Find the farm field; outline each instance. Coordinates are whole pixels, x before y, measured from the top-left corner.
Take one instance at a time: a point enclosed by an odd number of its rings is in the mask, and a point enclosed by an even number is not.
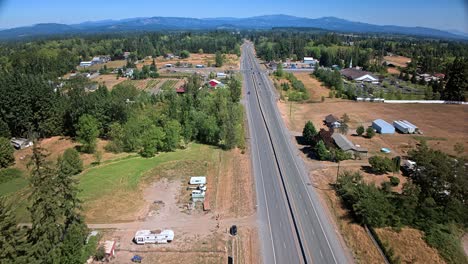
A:
[[[454,143],[461,142],[468,150],[468,126],[466,121],[468,120],[468,106],[464,105],[414,104],[398,104],[368,103],[349,101],[327,101],[323,103],[307,104],[293,104],[291,119],[289,119],[289,106],[283,103],[278,104],[287,120],[290,129],[294,131],[301,132],[306,120],[311,120],[317,128],[324,127],[323,120],[326,115],[331,114],[340,117],[346,112],[351,120],[349,123],[349,133],[352,134],[359,125],[367,126],[371,125],[372,121],[378,118],[383,119],[390,123],[394,120],[405,119],[417,125],[424,135],[412,135],[395,133],[394,135],[378,135],[371,140],[365,139],[361,137],[350,137],[351,141],[364,147],[369,148],[370,152],[377,152],[383,147],[387,147],[391,149],[395,152],[403,155],[421,139],[425,139],[430,146],[450,154],[455,154],[453,149]]]
[[[129,79],[125,77],[121,77],[117,78],[115,74],[106,74],[104,75],[100,75],[97,77],[93,79],[93,81],[97,81],[99,84],[104,85],[110,90],[112,90],[114,86],[127,80]]]

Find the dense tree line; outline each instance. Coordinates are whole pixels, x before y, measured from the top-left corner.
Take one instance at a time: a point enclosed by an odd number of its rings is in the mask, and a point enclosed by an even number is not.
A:
[[[337,182],[337,191],[359,222],[374,227],[382,227],[389,226],[397,228],[404,226],[410,226],[424,231],[426,240],[431,246],[435,247],[448,263],[466,263],[467,259],[462,250],[460,243],[459,234],[468,224],[468,207],[467,203],[468,189],[468,179],[463,159],[455,159],[442,152],[430,149],[424,144],[409,153],[410,159],[416,161],[417,167],[411,174],[408,182],[404,184],[401,193],[392,192],[389,185],[399,184],[396,180],[379,188],[373,184],[365,183],[359,173],[345,173],[340,176]]]
[[[131,52],[139,59],[149,56],[158,56],[170,53],[186,56],[187,52],[196,53],[201,50],[208,53],[232,53],[240,55],[241,35],[222,31],[215,32],[185,33],[152,33],[96,35],[62,39],[54,39],[25,42],[4,43],[0,44],[0,71],[10,74],[17,73],[42,75],[49,79],[61,76],[74,69],[82,61],[88,60],[97,55],[109,55],[114,59],[123,59],[124,52]]]

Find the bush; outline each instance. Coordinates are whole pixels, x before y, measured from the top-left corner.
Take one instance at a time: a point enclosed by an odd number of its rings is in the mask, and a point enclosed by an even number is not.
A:
[[[369,162],[372,168],[372,170],[374,173],[381,174],[392,171],[393,164],[392,160],[386,157],[376,156],[374,156],[369,158]]]
[[[368,127],[366,130],[366,137],[370,139],[375,136],[376,132],[375,134],[375,130],[371,127]]]
[[[398,186],[400,182],[400,179],[397,177],[394,176],[390,177],[390,182],[392,186]]]
[[[105,250],[104,246],[99,246],[94,255],[94,259],[100,261],[104,259],[105,257]]]
[[[356,130],[356,132],[358,136],[362,136],[364,134],[365,130],[363,126],[361,124]]]

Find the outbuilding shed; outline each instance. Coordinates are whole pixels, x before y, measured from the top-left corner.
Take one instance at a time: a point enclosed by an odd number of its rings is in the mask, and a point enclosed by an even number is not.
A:
[[[395,132],[395,127],[392,126],[392,125],[381,119],[377,119],[372,122],[372,128],[374,128],[378,133],[383,134],[394,134]]]
[[[395,120],[393,123],[394,127],[403,133],[410,133],[408,134],[416,133],[418,129],[416,126],[409,122],[405,120]]]

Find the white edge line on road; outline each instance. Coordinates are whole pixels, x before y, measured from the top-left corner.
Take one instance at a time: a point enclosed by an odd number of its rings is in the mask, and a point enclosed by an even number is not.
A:
[[[302,183],[305,188],[306,192],[315,214],[323,234],[327,242],[327,244],[333,257],[335,263],[338,263],[335,256],[327,236],[325,233],[323,226],[321,222],[322,222],[318,215],[316,211],[315,206],[310,195],[309,190],[307,190],[307,186],[304,181],[303,176],[299,175],[301,177],[299,177]],[[305,172],[304,170],[300,170],[297,164],[296,158],[294,157],[293,156],[293,161],[296,168],[300,174],[303,174],[300,172]],[[292,149],[291,142],[287,142],[288,147],[293,155],[294,156],[296,152]],[[284,138],[285,134],[284,127],[280,122],[281,132]],[[277,107],[273,107],[275,108],[275,115],[278,117]],[[289,136],[285,138],[289,141],[291,140]],[[271,94],[271,90],[270,88],[269,91]],[[265,77],[270,78],[267,76],[263,76]],[[270,87],[271,88],[271,85],[269,85]],[[281,117],[281,115],[278,116]]]
[[[272,232],[270,218],[268,207],[268,200],[266,196],[265,187],[263,179],[263,173],[260,165],[259,167],[258,165],[261,178],[264,199],[265,199],[267,215],[268,225],[270,232],[271,244],[273,252],[273,259],[274,263],[278,263],[276,261],[276,254],[274,246]],[[252,143],[256,145],[257,158],[260,162],[260,155],[258,147],[258,144],[256,140]],[[248,123],[251,123],[252,118],[252,114],[249,106],[247,105],[250,103],[246,103],[246,107],[250,109],[248,111],[250,118],[249,120],[248,118]],[[249,129],[252,133],[256,133],[251,130],[253,127],[249,125]],[[248,81],[244,79],[244,80],[245,85]],[[248,102],[249,97],[246,101]]]

